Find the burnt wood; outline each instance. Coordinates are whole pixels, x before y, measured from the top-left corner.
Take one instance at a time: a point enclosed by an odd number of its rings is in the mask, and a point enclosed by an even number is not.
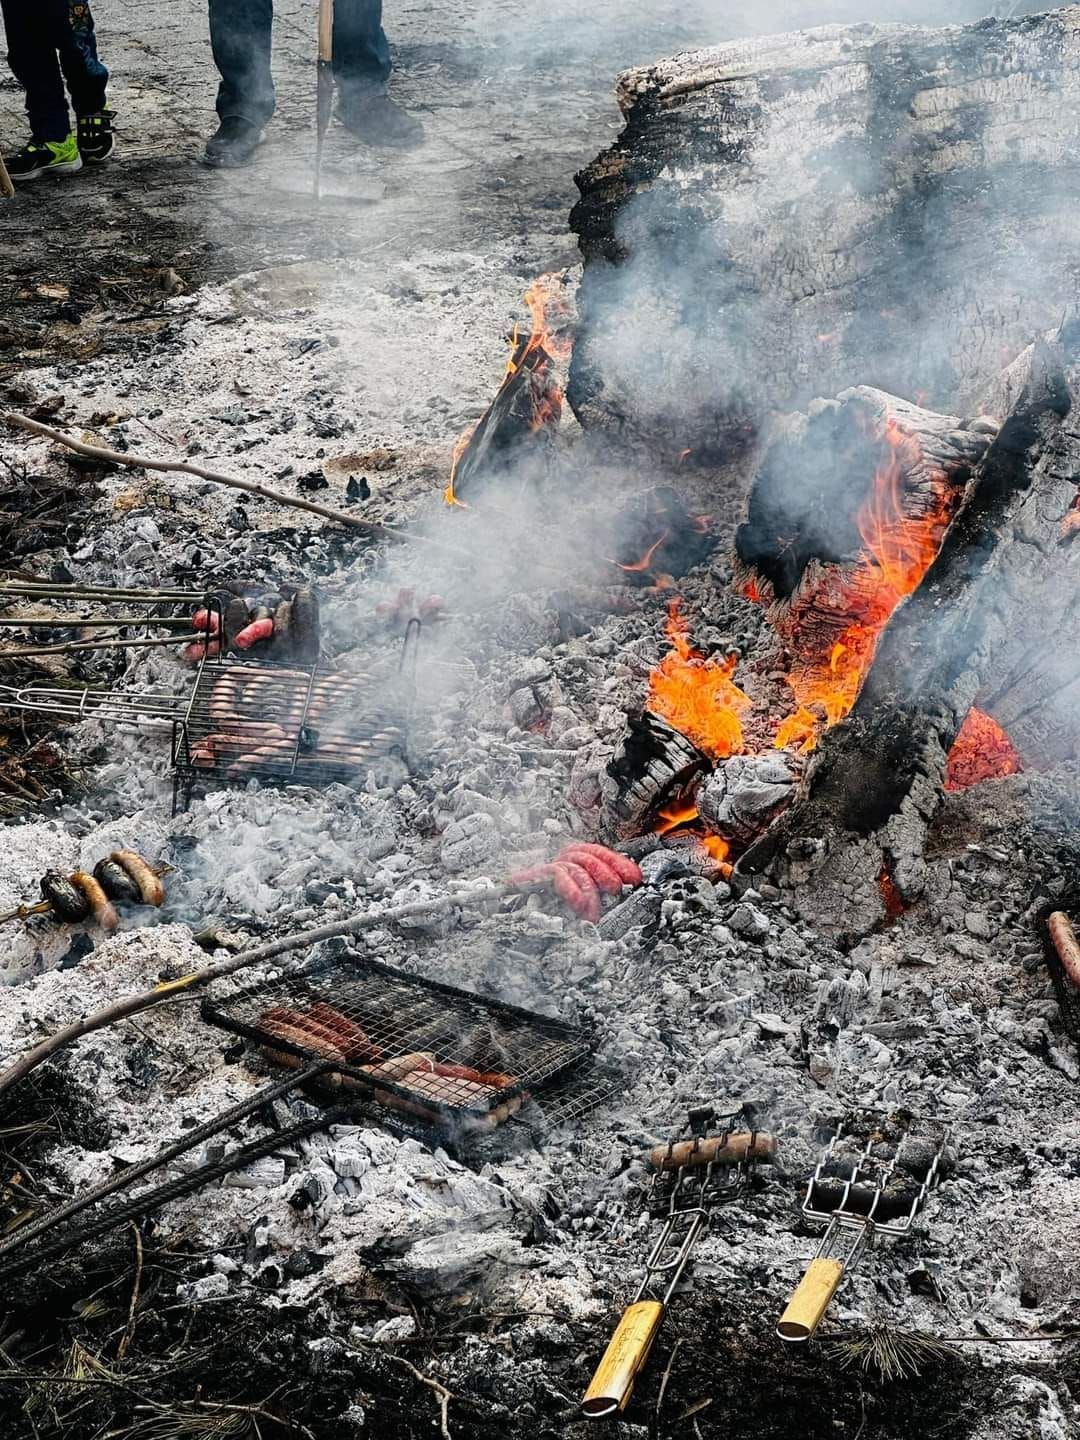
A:
[[[627,125],[616,142],[581,173],[573,222],[585,260],[568,397],[581,422],[672,457],[685,447],[701,458],[745,440],[771,411],[801,408],[813,396],[867,383],[953,414],[975,414],[974,398],[1009,356],[1056,323],[1074,294],[1080,250],[1074,216],[1080,177],[1080,8],[1074,6],[1042,15],[933,30],[893,25],[830,26],[681,54],[622,75],[617,92]]]
[[[1080,438],[1072,405],[1077,376],[1070,372],[1076,337],[1071,328],[1028,348],[1010,378],[1011,409],[971,480],[967,495],[919,589],[897,608],[882,637],[872,666],[850,716],[825,734],[809,765],[797,803],[741,858],[741,875],[773,874],[795,892],[797,905],[824,930],[845,940],[856,940],[887,920],[891,898],[908,905],[921,898],[927,885],[924,836],[941,802],[946,757],[970,707],[1002,684],[1012,656],[1027,649],[1034,634],[1044,633],[1043,651],[1068,649],[1074,687],[1077,664],[1073,639],[1080,616],[1080,550],[1060,542],[1062,520],[1076,499],[1080,470]],[[1038,597],[1054,593],[1060,598],[1050,613],[1039,610]],[[1070,727],[1073,745],[1080,729],[1074,717]],[[1042,682],[1032,679],[1044,700]]]

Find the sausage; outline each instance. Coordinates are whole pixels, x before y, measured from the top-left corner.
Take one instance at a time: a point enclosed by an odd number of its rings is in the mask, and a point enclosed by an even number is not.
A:
[[[270,1025],[282,1024],[305,1033],[337,1050],[344,1052],[336,1032],[305,1014],[282,1007],[274,1007],[263,1015],[258,1023],[264,1028]]]
[[[194,613],[192,620],[192,629],[199,631],[204,631],[212,635],[218,635],[220,626],[218,612],[202,608]]]
[[[139,888],[132,876],[119,864],[111,858],[99,860],[94,867],[94,875],[111,900],[137,904],[142,903],[142,896]]]
[[[1048,928],[1051,939],[1066,975],[1073,986],[1080,988],[1080,947],[1075,930],[1067,915],[1060,911],[1054,911],[1048,918]]]
[[[616,871],[623,883],[637,886],[643,884],[643,876],[639,866],[635,861],[617,851],[595,844],[576,841],[571,848],[597,856]]]
[[[119,921],[117,913],[106,893],[95,877],[87,872],[76,870],[70,877],[71,883],[81,890],[87,901],[94,920],[104,930],[113,931],[117,928]]]
[[[272,618],[267,617],[254,620],[240,631],[235,637],[233,643],[238,650],[247,650],[260,641],[269,639],[273,632],[274,627]]]
[[[376,1065],[362,1065],[362,1069],[373,1077],[396,1082],[413,1071],[424,1069],[429,1071],[434,1067],[435,1061],[433,1052],[414,1052],[385,1060]]]
[[[578,916],[592,923],[598,922],[602,914],[600,894],[590,875],[579,865],[572,861],[556,860],[553,864],[554,873],[553,882],[556,892]]]
[[[581,866],[590,876],[601,893],[615,895],[621,893],[623,882],[617,870],[606,859],[592,853],[584,847],[568,846],[558,853],[558,860],[569,860]]]
[[[677,1170],[684,1166],[703,1166],[711,1163],[734,1164],[749,1161],[772,1162],[776,1155],[776,1137],[768,1132],[742,1132],[723,1136],[716,1136],[695,1140],[682,1141],[656,1147],[648,1153],[648,1160],[654,1169],[665,1171]]]
[[[76,923],[89,918],[91,911],[91,905],[85,893],[69,879],[54,870],[48,870],[39,883],[43,898],[48,901],[55,913],[62,919],[71,923]]]
[[[196,664],[206,658],[216,658],[220,653],[220,641],[215,639],[208,642],[199,641],[190,643],[184,647],[182,654],[189,663]]]
[[[496,1089],[506,1088],[516,1083],[516,1077],[499,1072],[482,1072],[469,1067],[448,1062],[436,1062],[432,1071],[437,1075],[464,1079]]]
[[[164,888],[160,878],[138,853],[127,850],[118,850],[111,853],[110,859],[123,868],[138,887],[143,903],[154,906],[160,906],[164,899]]]
[[[339,1011],[324,1002],[317,1002],[306,1014],[337,1034],[341,1048],[348,1058],[356,1060],[377,1061],[384,1055],[381,1047],[374,1043],[362,1028]]]
[[[337,1047],[303,1030],[278,1020],[267,1020],[261,1027],[270,1035],[331,1064],[344,1065],[346,1060]],[[302,1069],[310,1061],[286,1051],[279,1051],[264,1043],[263,1048],[268,1058],[274,1062],[291,1069]],[[340,1086],[341,1076],[330,1077],[330,1083]]]

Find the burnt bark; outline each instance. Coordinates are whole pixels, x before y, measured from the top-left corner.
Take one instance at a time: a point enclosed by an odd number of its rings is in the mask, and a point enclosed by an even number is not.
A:
[[[801,796],[775,826],[743,856],[738,869],[744,876],[770,873],[795,892],[796,902],[823,930],[852,941],[884,922],[893,903],[913,904],[926,889],[925,835],[940,804],[947,755],[969,709],[1008,682],[1012,657],[1030,652],[1033,635],[1044,634],[1043,649],[1071,668],[1076,687],[1075,626],[1080,619],[1080,551],[1060,542],[1062,520],[1075,502],[1080,471],[1080,444],[1063,345],[1043,339],[1028,349],[1013,377],[1011,410],[975,472],[964,502],[918,590],[898,607],[881,638],[874,661],[850,716],[825,734],[806,772]],[[1046,704],[1045,682],[1029,663],[1033,686]],[[1068,729],[1074,749],[1080,729],[1074,718]]]
[[[802,408],[811,397],[863,383],[915,398],[942,412],[974,413],[974,398],[1011,354],[1058,321],[1080,270],[1073,211],[1080,173],[1077,139],[1080,92],[1080,7],[1038,16],[935,30],[896,26],[833,26],[682,54],[623,76],[618,90],[627,125],[617,142],[581,173],[573,222],[585,259],[577,339],[568,396],[581,421],[667,454],[689,447],[700,457],[747,437],[769,411]]]

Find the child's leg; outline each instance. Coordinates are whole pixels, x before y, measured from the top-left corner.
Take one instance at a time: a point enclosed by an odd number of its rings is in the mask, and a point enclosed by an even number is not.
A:
[[[23,0],[0,0],[8,42],[8,62],[13,73],[26,92],[26,107],[34,140],[38,142],[64,142],[70,133],[70,118],[57,54],[53,19],[50,12],[55,0],[29,5]]]
[[[59,59],[76,114],[81,116],[101,112],[106,106],[106,88],[109,76],[107,69],[98,57],[94,24],[89,5],[85,0],[48,0],[49,8],[54,11]]]

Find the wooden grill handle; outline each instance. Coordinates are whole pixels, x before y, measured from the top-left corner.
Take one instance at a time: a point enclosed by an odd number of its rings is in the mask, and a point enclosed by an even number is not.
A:
[[[318,33],[318,43],[319,59],[325,62],[332,61],[333,40],[334,0],[319,0]]]
[[[582,1414],[590,1418],[601,1418],[625,1409],[631,1397],[636,1379],[646,1362],[664,1316],[664,1306],[659,1300],[636,1301],[626,1308],[580,1404]]]
[[[844,1263],[838,1260],[818,1257],[811,1261],[797,1288],[793,1293],[777,1326],[778,1336],[789,1342],[807,1341],[811,1338],[824,1315],[844,1276]]]

